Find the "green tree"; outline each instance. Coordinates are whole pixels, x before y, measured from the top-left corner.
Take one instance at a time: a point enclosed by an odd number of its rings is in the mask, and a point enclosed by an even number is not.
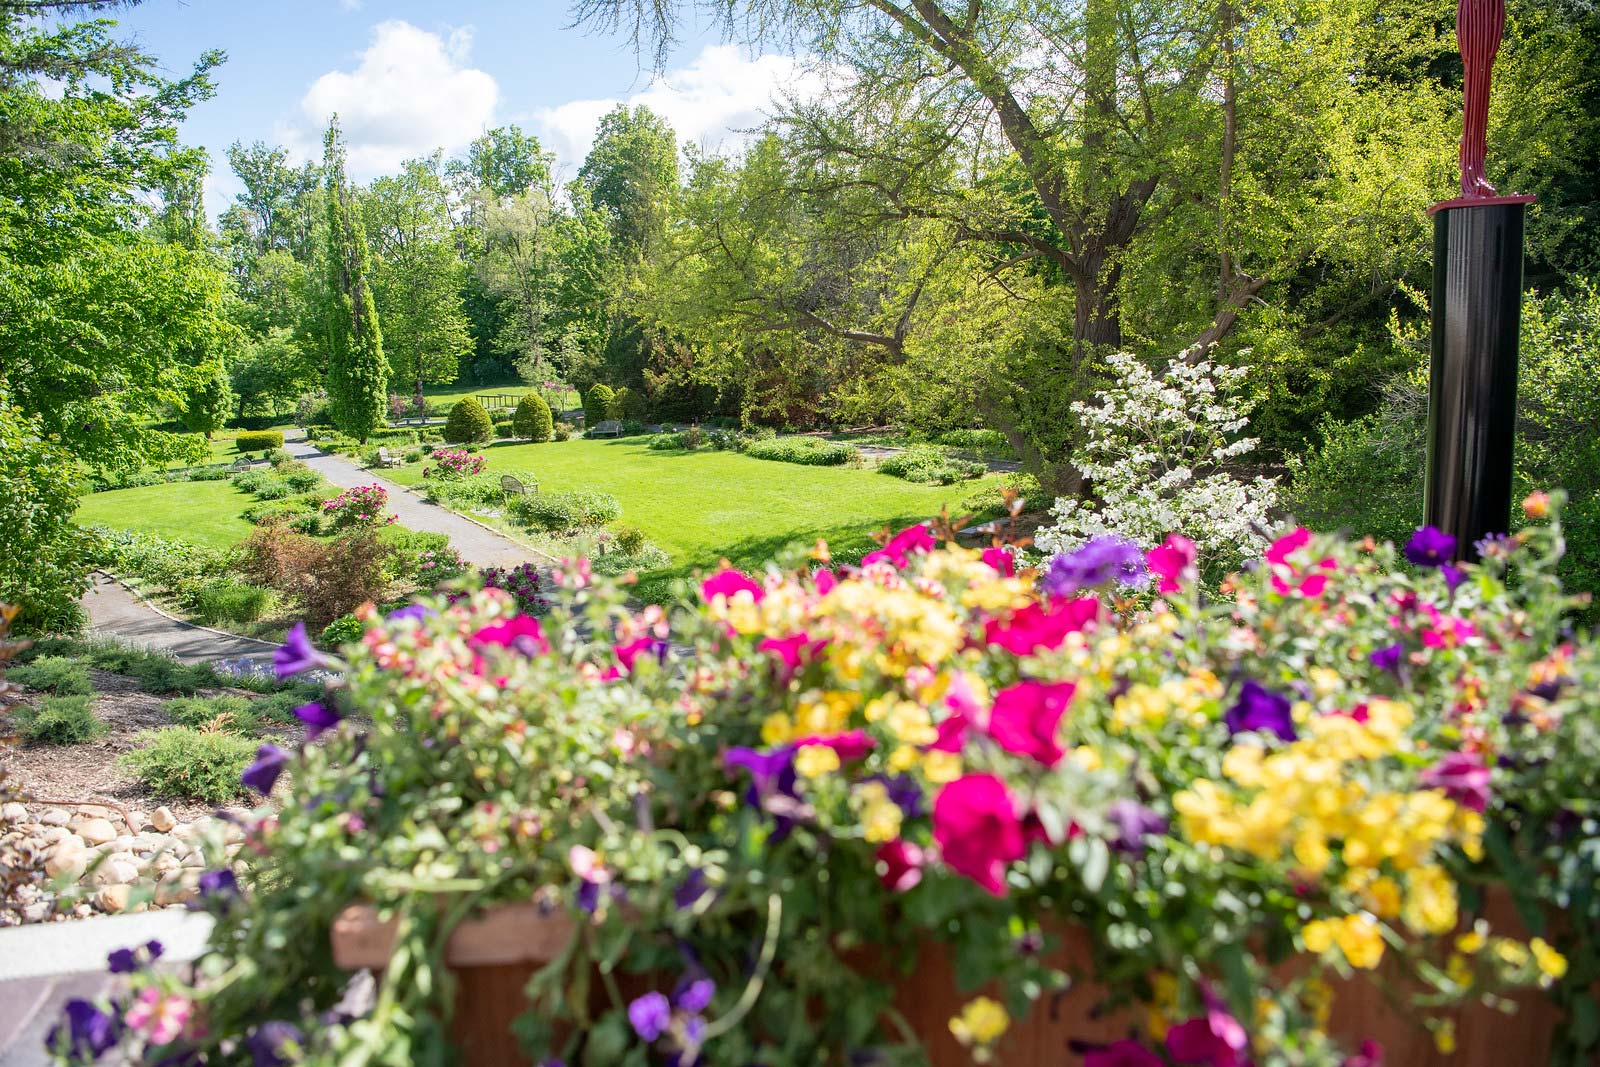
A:
[[[583,405],[586,426],[591,428],[611,417],[609,413],[611,406],[615,401],[615,393],[610,387],[602,383],[596,383],[586,392]]]
[[[550,184],[553,155],[544,151],[538,139],[514,124],[491,129],[471,142],[464,158],[452,160],[446,169],[448,176],[458,189],[464,200],[469,200],[482,189],[495,197],[504,197],[524,193],[534,188],[545,188]]]
[[[551,376],[552,337],[549,316],[561,286],[563,221],[558,207],[547,190],[532,189],[502,198],[494,197],[481,190],[474,208],[482,254],[476,267],[487,291],[497,302],[498,329],[492,344],[528,382],[544,381]]]
[[[472,340],[461,293],[466,267],[458,255],[439,155],[407,161],[399,175],[375,180],[360,200],[375,256],[373,287],[386,338],[385,350],[394,379],[410,383],[416,396],[422,396],[426,384],[455,382],[463,358],[471,352]]]
[[[275,327],[244,346],[229,366],[231,383],[240,415],[278,415],[293,409],[298,397],[318,389],[324,376],[318,362],[303,349],[293,332],[285,327]]]
[[[335,116],[325,137],[324,173],[326,177],[327,225],[325,310],[328,340],[328,385],[333,421],[340,430],[364,444],[372,431],[384,423],[387,401],[388,367],[383,351],[382,336],[369,278],[370,268],[365,228],[345,176],[344,153]]]
[[[187,430],[204,435],[208,440],[225,425],[233,411],[235,398],[232,391],[229,372],[220,360],[210,364],[205,376],[186,398],[182,411],[182,420]]]
[[[444,433],[447,442],[473,444],[487,442],[493,438],[493,422],[483,404],[471,395],[458,400],[447,417]]]
[[[578,181],[586,187],[592,206],[607,217],[616,253],[625,259],[642,256],[665,229],[678,176],[676,135],[666,120],[641,104],[631,109],[621,105],[602,117],[592,147],[578,174]]]
[[[4,391],[0,389],[0,531],[0,602],[21,606],[19,626],[32,630],[71,631],[82,617],[76,600],[88,588],[86,556],[92,539],[70,521],[78,503],[74,475],[82,469],[74,456],[46,440],[40,425],[13,406]]]
[[[519,437],[537,442],[548,441],[553,434],[553,423],[552,414],[546,401],[537,392],[529,392],[519,402],[513,415],[513,427],[515,434]]]

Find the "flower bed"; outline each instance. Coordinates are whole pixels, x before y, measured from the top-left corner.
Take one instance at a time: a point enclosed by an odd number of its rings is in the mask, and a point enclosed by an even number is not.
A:
[[[631,609],[624,585],[591,581],[584,567],[556,573],[550,612],[534,620],[501,589],[362,618],[366,633],[345,648],[341,705],[302,708],[314,743],[289,752],[264,745],[245,781],[264,792],[290,771],[279,812],[256,820],[233,867],[212,873],[208,900],[220,918],[198,993],[166,975],[136,977],[116,1009],[201,1019],[155,1050],[151,1030],[129,1021],[123,1042],[150,1061],[191,1052],[269,1062],[430,1062],[448,1038],[450,935],[468,915],[519,901],[553,921],[537,960],[517,1034],[534,1062],[726,1065],[917,1061],[921,1051],[1010,1064],[1377,1064],[1361,1035],[1402,1033],[1349,1007],[1378,1001],[1340,978],[1379,975],[1404,997],[1399,1014],[1441,1050],[1486,1031],[1457,1007],[1534,989],[1573,1012],[1557,1048],[1580,1063],[1595,969],[1592,859],[1600,834],[1587,805],[1600,784],[1600,655],[1564,630],[1565,600],[1551,575],[1561,536],[1554,522],[1488,545],[1483,566],[1444,565],[1453,547],[1429,533],[1396,550],[1289,531],[1215,601],[1199,595],[1192,546],[1178,536],[1146,553],[1098,542],[1034,579],[1006,549],[939,548],[929,526],[907,528],[850,570],[819,567],[710,575],[695,607]],[[392,924],[376,994],[362,997],[334,956],[334,920],[356,903]],[[464,972],[463,1018],[494,1015],[506,998]],[[297,634],[279,658],[284,671],[329,664]],[[1527,931],[1484,903],[1497,885],[1513,900]],[[348,708],[371,718],[367,730],[340,716]]]
[[[374,484],[345,489],[335,497],[323,503],[322,510],[331,519],[334,529],[377,526],[397,522],[395,514],[384,515],[388,500],[388,493],[382,486]]]

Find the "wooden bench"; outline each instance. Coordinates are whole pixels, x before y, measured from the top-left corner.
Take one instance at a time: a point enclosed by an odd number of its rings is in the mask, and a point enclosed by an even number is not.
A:
[[[378,447],[376,454],[376,459],[373,466],[377,468],[397,467],[403,464],[402,458],[389,451],[386,447]]]
[[[598,423],[593,429],[588,431],[588,437],[620,437],[622,432],[622,423],[616,420],[605,420]]]
[[[519,478],[505,473],[501,478],[502,493],[504,497],[529,495],[529,489]],[[535,480],[532,485],[532,493],[538,494],[538,484]]]

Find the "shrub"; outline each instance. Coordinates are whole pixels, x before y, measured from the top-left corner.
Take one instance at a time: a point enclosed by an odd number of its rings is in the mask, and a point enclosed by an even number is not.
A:
[[[239,567],[250,581],[277,589],[296,602],[308,621],[323,626],[368,601],[380,601],[389,583],[389,558],[394,550],[369,530],[359,530],[325,543],[274,525],[258,529],[241,547]]]
[[[334,529],[359,528],[368,528],[396,522],[396,516],[392,513],[385,515],[388,499],[387,491],[381,485],[373,485],[346,488],[337,496],[321,504],[323,513],[331,522]]]
[[[567,441],[571,438],[573,431],[573,427],[569,424],[565,422],[556,423],[552,431],[552,440],[559,442]]]
[[[925,448],[915,448],[886,457],[879,465],[878,471],[916,483],[952,484],[957,481],[981,476],[986,470],[985,464],[955,458],[937,450]]]
[[[480,576],[485,588],[496,588],[512,594],[519,612],[526,614],[537,614],[548,608],[548,602],[541,594],[543,580],[536,566],[530,562],[507,568],[491,567],[480,570]]]
[[[959,429],[945,432],[934,437],[935,443],[948,447],[963,449],[1006,459],[1017,459],[1015,452],[1004,434],[997,430],[987,429]]]
[[[515,410],[513,422],[515,436],[537,442],[548,441],[552,435],[553,427],[552,415],[548,403],[536,392],[530,392],[520,400]]]
[[[227,556],[221,551],[180,541],[165,539],[156,535],[120,531],[104,534],[101,551],[101,564],[124,578],[134,579],[182,599],[193,589],[208,582],[226,567]]]
[[[180,726],[196,729],[218,729],[247,735],[259,727],[262,717],[256,707],[257,701],[251,698],[232,695],[222,695],[208,698],[198,697],[179,698],[165,702],[161,709],[171,721]]]
[[[323,648],[332,650],[350,642],[359,640],[367,628],[355,614],[346,614],[334,620],[324,627],[319,636],[319,645]]]
[[[692,447],[685,443],[685,433],[661,433],[651,437],[648,443],[648,449],[662,451],[685,450]]]
[[[590,557],[591,573],[601,575],[619,575],[634,571],[651,570],[668,565],[672,561],[667,552],[646,541],[636,552],[617,550]]]
[[[6,680],[36,691],[47,691],[59,696],[90,696],[94,690],[86,668],[82,663],[64,656],[49,655],[40,657],[29,663],[10,668],[6,673]]]
[[[586,429],[592,429],[599,423],[612,417],[609,412],[615,401],[615,393],[610,387],[601,383],[595,383],[585,395],[583,407]]]
[[[108,726],[93,713],[90,696],[82,695],[43,697],[37,709],[28,709],[17,713],[22,735],[28,742],[58,745],[72,745],[92,740],[106,733]]]
[[[142,732],[134,740],[142,746],[122,755],[117,764],[137,778],[156,796],[222,803],[249,796],[239,777],[254,759],[258,741],[223,730],[176,726]]]
[[[751,441],[744,453],[758,459],[792,463],[804,465],[833,466],[846,464],[856,452],[855,448],[846,444],[807,437],[790,437]]]
[[[452,407],[444,428],[444,440],[453,443],[485,443],[493,438],[493,424],[486,409],[475,397],[469,396],[460,400]]]
[[[499,508],[505,497],[500,474],[482,473],[453,481],[428,480],[422,485],[427,499],[454,508],[465,510],[489,510]]]
[[[164,653],[134,647],[112,639],[94,639],[86,640],[58,639],[60,654],[73,656],[89,667],[130,677],[146,692],[191,694],[197,689],[218,684],[218,675],[209,667],[202,665],[190,666],[182,664]],[[40,643],[36,647],[43,651],[54,647]]]
[[[254,525],[262,525],[278,522],[290,522],[293,518],[311,513],[303,500],[299,498],[291,498],[286,500],[278,501],[260,502],[249,505],[241,512],[241,516]]]
[[[296,492],[308,492],[319,488],[322,484],[322,475],[308,467],[301,466],[297,469],[290,469],[283,476],[284,481]]]
[[[260,486],[276,479],[274,474],[269,471],[252,469],[240,472],[231,476],[231,481],[233,485],[242,491],[253,494]]]
[[[281,431],[273,430],[239,432],[235,440],[236,450],[242,453],[258,452],[282,448],[284,444],[284,436]]]
[[[727,450],[743,452],[748,446],[749,438],[738,431],[724,428],[716,428],[706,432],[706,440],[714,448],[718,450]]]
[[[534,494],[512,498],[506,513],[513,521],[533,529],[557,532],[602,525],[615,519],[620,513],[620,505],[614,496],[593,489]]]
[[[607,417],[628,421],[642,422],[647,413],[647,406],[644,394],[638,390],[625,386],[615,390],[614,402],[607,410],[616,412]]]
[[[423,549],[417,556],[413,576],[417,583],[424,588],[431,589],[460,575],[468,566],[454,548],[447,544],[442,546]]]
[[[1046,508],[1051,501],[1035,476],[1015,472],[1002,481],[975,489],[962,499],[959,505],[960,515],[969,515],[980,520],[1000,517],[1007,514],[1007,503],[1005,497],[1008,490],[1023,503],[1022,513],[1038,512]]]
[[[209,625],[228,624],[245,624],[258,621],[267,613],[273,602],[273,593],[271,589],[231,580],[223,580],[195,590],[189,599],[189,606],[202,623]]]
[[[252,492],[260,500],[266,501],[279,500],[291,495],[295,491],[286,480],[274,478],[267,478],[258,482]]]
[[[623,553],[631,555],[637,554],[643,550],[648,543],[645,533],[636,526],[624,525],[616,528],[614,532],[614,540]]]
[[[206,466],[191,468],[187,474],[187,480],[197,482],[226,480],[231,472],[227,466]]]
[[[446,481],[457,480],[481,474],[487,465],[487,458],[479,454],[460,449],[438,449],[431,454],[431,466],[423,468],[423,477]]]
[[[286,449],[279,448],[270,452],[267,457],[270,464],[277,470],[290,469],[304,467]]]

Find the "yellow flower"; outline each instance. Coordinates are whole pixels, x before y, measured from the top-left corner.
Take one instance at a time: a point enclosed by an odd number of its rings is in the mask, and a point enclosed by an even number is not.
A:
[[[952,1034],[965,1046],[987,1046],[992,1044],[1004,1034],[1010,1025],[1009,1015],[1001,1004],[987,996],[981,996],[967,1003],[959,1014],[950,1020],[949,1027]]]
[[[881,782],[874,781],[863,784],[856,789],[865,840],[874,844],[893,840],[899,836],[903,815],[902,810],[889,796],[886,786]]]
[[[822,745],[809,745],[796,754],[794,766],[797,772],[803,777],[814,778],[838,770],[841,765],[838,755],[829,747]]]
[[[1334,995],[1331,986],[1320,978],[1310,978],[1304,983],[1303,999],[1318,1027],[1326,1027],[1331,1011]]]
[[[1483,949],[1487,941],[1481,921],[1473,929],[1458,936],[1455,942],[1455,946],[1458,951],[1471,955],[1478,953]]]
[[[1496,939],[1493,945],[1493,952],[1506,964],[1515,968],[1521,968],[1529,962],[1529,951],[1520,943],[1511,939]]]
[[[1312,874],[1321,874],[1328,866],[1332,859],[1325,836],[1315,827],[1305,827],[1296,835],[1293,849],[1295,858],[1300,867]]]
[[[910,701],[896,701],[886,717],[885,724],[890,733],[904,743],[916,745],[928,745],[937,739],[938,733],[926,708]]]
[[[1536,963],[1544,979],[1541,983],[1547,985],[1560,980],[1566,974],[1568,965],[1566,958],[1558,951],[1541,938],[1535,937],[1528,943]]]
[[[1124,729],[1143,724],[1157,724],[1169,714],[1170,704],[1167,693],[1152,686],[1141,683],[1130,687],[1128,691],[1116,699],[1113,705],[1113,726]]]
[[[1333,932],[1334,941],[1349,963],[1354,967],[1362,969],[1373,969],[1382,958],[1385,947],[1377,922],[1368,915],[1345,916]]]
[[[958,754],[936,751],[924,753],[923,760],[923,773],[930,782],[936,784],[945,784],[953,781],[961,776],[962,770],[960,758]]]
[[[1391,878],[1384,876],[1376,879],[1365,890],[1364,901],[1373,913],[1382,918],[1391,919],[1398,917],[1401,913],[1402,901],[1401,887]]]
[[[1422,866],[1410,872],[1407,877],[1407,894],[1402,914],[1405,924],[1416,932],[1440,935],[1449,933],[1456,925],[1458,914],[1457,887],[1444,870],[1436,866]]]
[[[1333,946],[1334,928],[1332,923],[1326,920],[1314,920],[1302,927],[1301,933],[1302,941],[1307,951],[1320,955]]]
[[[1456,1049],[1457,1043],[1454,1019],[1439,1019],[1434,1026],[1434,1040],[1436,1048],[1442,1055],[1452,1055]]]
[[[1103,760],[1099,751],[1091,746],[1082,745],[1075,748],[1072,752],[1073,757],[1086,771],[1093,772],[1103,769]]]
[[[1264,749],[1252,744],[1238,743],[1231,747],[1224,758],[1222,768],[1225,775],[1231,780],[1244,787],[1258,787],[1263,783],[1262,764]]]
[[[1464,956],[1453,952],[1448,959],[1445,971],[1446,975],[1450,980],[1458,985],[1465,987],[1472,985],[1474,977],[1473,969]]]
[[[793,739],[795,734],[793,721],[786,713],[773,713],[764,720],[761,732],[762,743],[769,746],[781,745]]]

